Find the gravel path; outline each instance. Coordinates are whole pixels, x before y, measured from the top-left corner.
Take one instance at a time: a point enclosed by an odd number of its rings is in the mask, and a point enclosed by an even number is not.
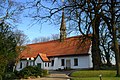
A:
[[[50,74],[49,76],[40,78],[32,79],[20,79],[23,80],[70,80],[69,76],[68,76],[65,74]]]

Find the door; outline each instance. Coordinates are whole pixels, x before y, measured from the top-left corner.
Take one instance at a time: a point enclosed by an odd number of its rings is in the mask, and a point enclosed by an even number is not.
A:
[[[67,61],[66,59],[66,68],[69,69],[71,68],[71,62],[69,58]]]
[[[41,63],[37,63],[37,65],[40,69],[41,67]]]

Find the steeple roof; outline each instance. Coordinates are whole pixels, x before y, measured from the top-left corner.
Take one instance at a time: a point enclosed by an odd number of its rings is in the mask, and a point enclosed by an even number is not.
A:
[[[62,18],[61,23],[60,30],[66,30],[66,26],[64,18],[65,18],[64,15],[64,8],[62,11]]]

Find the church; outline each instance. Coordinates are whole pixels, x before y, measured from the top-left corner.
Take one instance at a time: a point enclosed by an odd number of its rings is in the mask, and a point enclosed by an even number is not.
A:
[[[62,13],[62,17],[60,29],[60,39],[56,40],[52,40],[50,41],[37,43],[31,44],[26,45],[25,51],[24,49],[19,56],[19,61],[18,61],[16,66],[16,70],[19,71],[26,67],[27,66],[37,66],[41,68],[41,69],[52,70],[70,69],[88,69],[93,67],[92,60],[91,50],[92,44],[91,40],[81,35],[77,36],[69,37],[67,39],[66,32],[66,27],[64,17],[64,10]]]

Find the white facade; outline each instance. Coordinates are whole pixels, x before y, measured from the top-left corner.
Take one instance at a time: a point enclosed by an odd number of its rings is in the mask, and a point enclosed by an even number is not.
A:
[[[89,56],[81,56],[67,57],[58,57],[50,58],[51,62],[43,62],[39,56],[38,56],[34,62],[30,60],[30,62],[28,59],[28,66],[34,66],[40,64],[40,65],[42,69],[53,70],[64,69],[68,68],[73,69],[79,69],[88,68],[92,68],[92,62],[90,54]],[[21,70],[25,67],[27,66],[27,60],[21,60],[16,67],[16,70],[20,71]],[[78,65],[75,65],[75,58],[77,60],[76,63]],[[64,60],[64,65],[62,65],[62,60]],[[52,64],[52,60],[54,60],[53,66]]]
[[[93,67],[91,53],[91,47],[88,53],[90,55],[86,55],[80,56],[81,55],[77,56],[69,56],[63,57],[65,56],[61,57],[57,57],[49,58],[50,60],[50,62],[44,62],[39,55],[38,57],[37,55],[37,58],[33,60],[20,60],[17,65],[16,68],[16,70],[20,71],[21,70],[25,67],[28,66],[40,66],[40,68],[50,70],[67,69],[65,68],[75,69],[92,68]]]
[[[52,58],[54,61],[54,66],[51,66],[51,63],[48,63],[47,62],[47,66],[43,68],[46,69],[51,70],[64,69],[68,68],[73,69],[79,69],[88,68],[92,68],[92,62],[90,56],[78,56],[74,57],[58,57]],[[78,65],[73,65],[75,64],[74,60],[77,59],[78,60],[78,64],[77,62]],[[64,60],[64,64],[62,67],[62,58]],[[49,67],[48,65],[49,64]]]

